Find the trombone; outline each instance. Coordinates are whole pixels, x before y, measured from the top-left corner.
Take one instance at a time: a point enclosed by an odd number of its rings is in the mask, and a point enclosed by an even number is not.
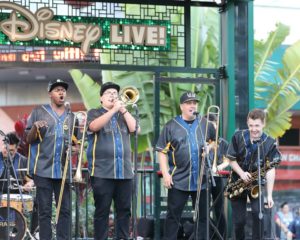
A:
[[[219,117],[219,107],[215,105],[212,105],[208,107],[206,117],[205,135],[204,136],[203,143],[206,144],[208,133],[209,124],[215,124],[215,121],[211,120],[216,118],[217,119],[216,123],[216,133],[215,140],[216,144],[217,144],[218,140]],[[197,192],[195,205],[195,209],[193,217],[194,222],[196,222],[198,218],[200,195],[201,191],[201,187],[204,174],[205,161],[205,157],[206,158],[210,157],[208,156],[209,152],[207,150],[206,152],[207,148],[205,145],[204,150],[204,154],[202,155],[200,171],[198,177],[197,188]],[[214,157],[213,164],[212,168],[214,169],[214,166],[216,170],[217,162],[217,145],[215,145],[214,152]],[[210,161],[209,158],[208,161]]]
[[[80,143],[80,148],[76,172],[73,178],[73,181],[78,183],[82,183],[83,182],[82,175],[82,163],[84,148],[85,137],[87,125],[87,113],[84,111],[79,111],[75,113],[74,114],[72,133],[71,138],[72,136],[72,141],[76,144]],[[61,186],[58,203],[57,202],[56,215],[56,224],[58,221],[62,200],[62,198],[64,190],[67,173],[69,166],[67,165],[72,164],[72,160],[70,163],[70,152],[68,149],[66,156]],[[75,137],[78,136],[81,135],[81,139],[80,141]],[[77,129],[81,130],[82,128],[82,132],[78,133]]]
[[[206,135],[207,137],[208,125],[210,122],[214,127],[216,132],[215,135],[215,142],[213,150],[213,157],[212,168],[213,174],[218,175],[217,169],[218,153],[218,147],[219,129],[219,121],[220,111],[219,107],[215,105],[212,105],[208,107],[206,118],[207,120],[206,131]]]
[[[81,133],[80,131],[81,138],[82,139],[76,142],[79,144],[80,144],[80,149],[78,158],[76,171],[74,176],[73,177],[73,181],[77,183],[81,183],[83,182],[82,173],[82,164],[84,149],[85,143],[86,137],[85,139],[87,127],[87,113],[84,111],[80,111],[75,114],[75,120],[77,117],[78,121],[78,129],[83,131]]]

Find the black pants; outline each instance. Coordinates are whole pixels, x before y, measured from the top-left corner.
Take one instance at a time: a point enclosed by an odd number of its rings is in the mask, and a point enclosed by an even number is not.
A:
[[[169,240],[176,240],[180,223],[182,212],[187,201],[189,196],[192,196],[193,206],[194,206],[196,198],[197,192],[183,191],[172,188],[168,190],[167,210],[167,214],[164,229],[164,238],[162,239]],[[207,224],[206,217],[206,211],[208,211],[206,200],[206,190],[201,190],[199,205],[198,224],[194,224],[195,231],[197,231],[195,239],[200,240],[206,240],[206,228]]]
[[[232,212],[232,217],[235,233],[236,240],[244,240],[245,238],[245,233],[246,217],[247,211],[246,207],[247,203],[247,194],[243,194],[241,197],[234,199],[231,200]],[[252,215],[252,239],[255,240],[263,239],[263,218],[261,221],[259,218],[259,198],[254,199],[250,196],[249,195],[251,205]],[[264,208],[263,201],[263,196],[261,197],[262,203],[262,212]]]
[[[121,180],[111,179],[103,179],[95,177],[91,177],[91,182],[93,190],[95,204],[94,223],[94,240],[102,240],[107,239],[108,235],[109,221],[110,205],[111,207],[112,200],[114,200],[114,205],[116,212],[116,223],[115,221],[116,236],[117,237],[113,239],[129,239],[129,229],[131,213],[131,207],[132,185],[132,179]]]
[[[215,216],[214,217],[214,223],[220,234],[225,240],[226,238],[226,221],[224,211],[224,193],[223,195],[224,189],[224,179],[221,177],[214,177],[216,185],[216,186],[211,188],[211,192],[212,196],[213,204],[212,208]]]
[[[53,193],[54,193],[56,204],[57,205],[59,197],[61,185],[61,179],[53,179],[40,177],[35,175],[34,180],[36,187],[37,191],[36,195],[38,204],[39,222],[39,238],[45,240],[52,240],[52,228],[51,224],[52,212],[52,207]],[[67,240],[71,239],[69,232],[70,222],[70,191],[69,184],[66,183],[64,190],[60,212],[58,222],[56,228],[56,240]]]
[[[38,229],[38,219],[39,215],[38,214],[38,206],[36,197],[34,197],[33,202],[33,209],[32,213],[31,218],[30,233],[32,234],[36,232]]]

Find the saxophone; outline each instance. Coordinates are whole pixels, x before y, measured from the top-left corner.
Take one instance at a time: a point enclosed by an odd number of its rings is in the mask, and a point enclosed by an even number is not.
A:
[[[240,196],[245,190],[249,190],[252,198],[257,198],[259,195],[259,187],[256,180],[257,180],[258,176],[258,170],[257,170],[251,173],[250,172],[251,176],[250,181],[246,182],[239,178],[238,180],[234,181],[233,182],[232,173],[231,175],[226,186],[225,187],[224,192],[224,196],[229,198],[230,199]],[[269,159],[266,162],[266,167],[262,169],[261,170],[261,177],[265,177],[266,172],[272,168],[278,165],[280,161],[274,161],[270,163]]]

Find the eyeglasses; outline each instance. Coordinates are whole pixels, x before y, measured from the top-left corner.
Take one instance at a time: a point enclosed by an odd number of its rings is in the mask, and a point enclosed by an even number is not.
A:
[[[118,92],[108,92],[110,91],[106,92],[102,95],[111,95],[116,97],[117,95],[118,97]]]

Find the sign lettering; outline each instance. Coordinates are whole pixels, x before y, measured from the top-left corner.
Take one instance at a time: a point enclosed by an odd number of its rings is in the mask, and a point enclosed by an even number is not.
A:
[[[51,42],[55,42],[59,41],[65,45],[66,41],[69,41],[70,46],[75,46],[79,44],[81,51],[85,54],[89,53],[91,47],[99,49],[101,44],[107,44],[103,48],[118,48],[122,45],[122,49],[131,49],[135,48],[139,49],[143,47],[147,50],[151,47],[157,47],[162,50],[168,50],[170,39],[170,28],[166,21],[161,21],[161,26],[158,21],[151,20],[153,23],[143,24],[118,24],[118,19],[108,20],[110,19],[101,19],[93,17],[82,17],[85,21],[80,23],[77,17],[70,17],[66,20],[61,20],[59,16],[54,16],[54,12],[50,8],[44,7],[39,9],[34,13],[18,4],[11,2],[0,2],[0,8],[13,10],[10,14],[0,13],[0,37],[2,32],[13,44],[17,45],[21,42],[35,42],[34,46],[42,46],[47,44],[52,47]],[[109,23],[108,33],[103,31],[101,24],[106,24]],[[139,20],[126,20],[133,22]],[[120,22],[126,22],[123,18]],[[5,42],[0,42],[0,44],[5,44]]]

